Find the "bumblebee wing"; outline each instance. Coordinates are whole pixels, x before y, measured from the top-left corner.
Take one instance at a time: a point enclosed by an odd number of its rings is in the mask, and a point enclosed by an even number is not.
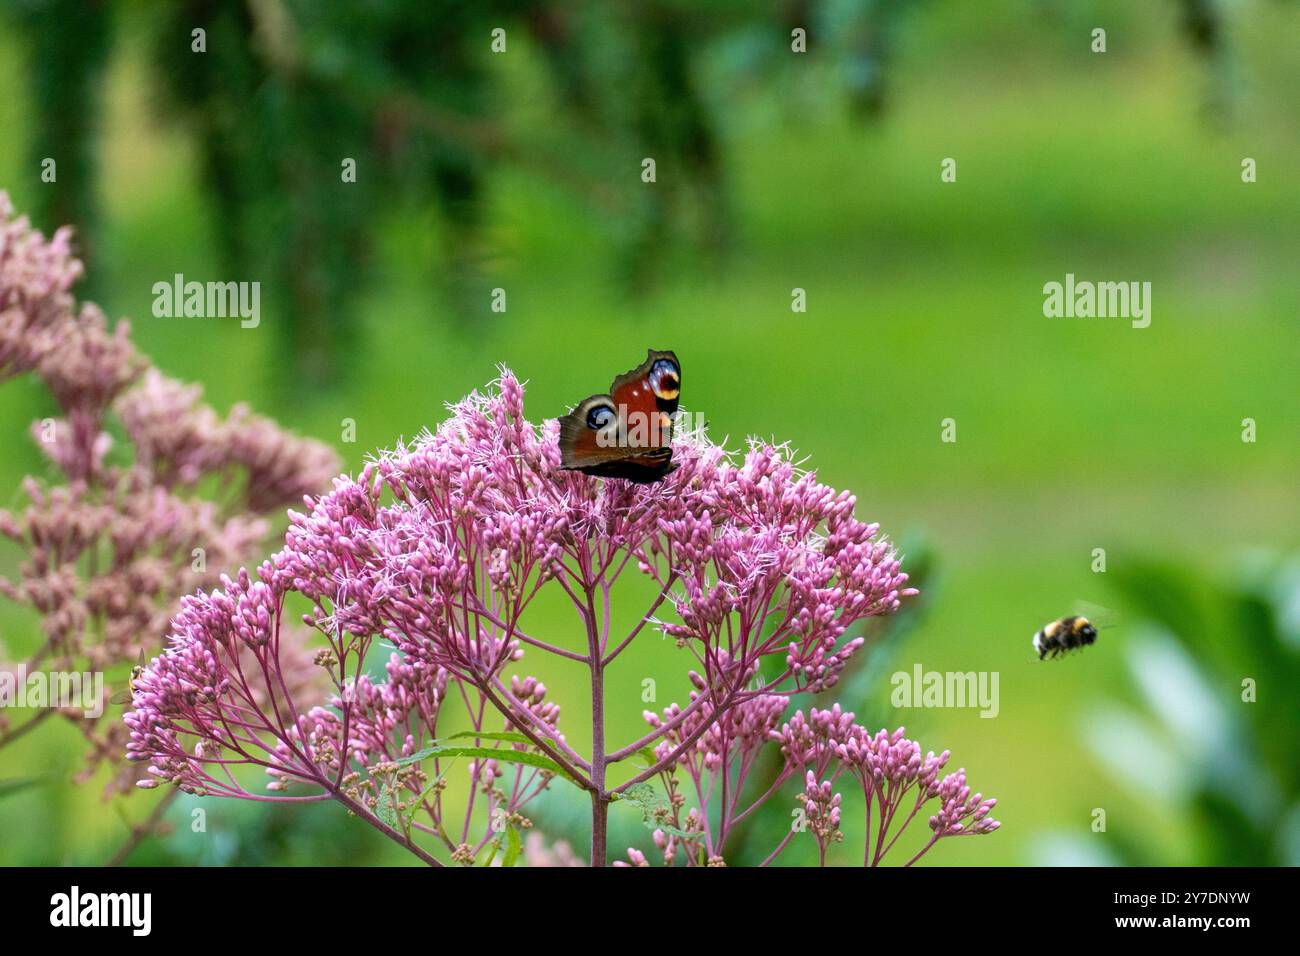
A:
[[[1117,616],[1111,608],[1082,599],[1074,602],[1073,610],[1075,615],[1087,618],[1090,623],[1099,630],[1113,627]]]

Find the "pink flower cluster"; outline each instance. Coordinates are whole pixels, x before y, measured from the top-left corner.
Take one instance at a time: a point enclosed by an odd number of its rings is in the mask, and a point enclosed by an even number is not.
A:
[[[942,837],[990,833],[1000,825],[988,815],[997,802],[969,792],[963,770],[939,776],[950,754],[923,754],[919,745],[904,737],[903,729],[870,733],[837,705],[825,710],[796,711],[788,721],[782,721],[789,704],[786,696],[767,694],[754,697],[718,716],[708,706],[678,724],[657,747],[656,755],[679,754],[660,774],[668,793],[677,797],[662,818],[668,829],[656,829],[653,839],[669,865],[682,853],[687,860],[725,859],[729,840],[744,821],[794,777],[805,785],[796,802],[802,813],[767,858],[770,863],[802,832],[813,834],[823,864],[831,844],[842,841],[842,781],[856,781],[864,806],[864,865],[878,865],[904,829],[929,801],[939,801],[929,823],[933,838],[908,862],[916,861]],[[683,711],[673,704],[660,715],[647,711],[644,718],[655,729],[672,724]],[[780,765],[764,769],[759,758],[770,743],[780,747]],[[684,753],[675,749],[698,725],[706,729]],[[637,850],[630,859],[645,859]],[[700,688],[698,674],[691,677]]]
[[[253,572],[242,571],[213,592],[184,598],[167,652],[151,663],[138,683],[129,724],[131,759],[149,763],[152,777],[193,792],[267,800],[334,799],[427,862],[470,863],[505,852],[507,834],[532,826],[522,808],[557,777],[587,793],[593,807],[592,862],[604,864],[607,811],[614,802],[644,795],[645,782],[662,778],[669,791],[671,823],[655,837],[668,862],[683,844],[689,858],[719,864],[727,833],[801,767],[817,771],[804,796],[827,843],[838,828],[841,796],[825,789],[844,773],[861,775],[883,807],[914,786],[942,799],[940,835],[954,834],[988,814],[989,800],[968,811],[961,785],[937,780],[933,757],[913,768],[911,785],[893,768],[905,744],[900,735],[881,745],[837,709],[781,722],[792,695],[831,687],[862,645],[854,622],[895,611],[913,591],[878,527],[855,519],[853,496],[835,492],[795,466],[785,448],[755,443],[739,461],[697,434],[678,435],[674,455],[680,466],[659,484],[639,485],[559,470],[556,421],[537,428],[523,418],[523,387],[504,369],[495,389],[466,397],[435,432],[385,453],[292,516],[284,547]],[[617,747],[605,744],[604,674],[648,626],[674,641],[693,661],[691,700],[649,717],[650,733]],[[303,604],[335,693],[328,705],[302,709],[288,690],[259,702],[254,686],[280,687],[282,637],[290,603]],[[525,654],[543,653],[587,668],[591,685],[592,741],[580,751],[559,728],[560,710],[537,679],[515,671]],[[538,633],[534,603],[544,589],[566,597],[576,617],[575,641]],[[652,584],[654,596],[626,633],[615,633],[614,599],[627,572]],[[762,748],[780,746],[786,768],[746,811],[736,807]],[[442,799],[452,763],[464,759],[470,804],[453,818]],[[683,815],[678,770],[695,782],[697,805]],[[366,664],[376,644],[389,655],[382,680]],[[271,780],[261,789],[235,770],[240,765],[260,768]],[[724,809],[719,833],[710,826],[710,799],[720,795]]]
[[[78,308],[70,290],[83,269],[72,253],[70,231],[61,229],[48,241],[23,218],[15,219],[8,198],[0,192],[0,382],[25,372],[37,378],[51,394],[60,414],[32,425],[32,437],[62,478],[52,481],[28,477],[21,486],[26,502],[14,511],[0,510],[0,534],[22,553],[17,579],[0,578],[0,595],[36,611],[41,616],[44,643],[23,662],[27,670],[110,671],[123,683],[138,655],[159,653],[181,594],[217,584],[221,570],[234,568],[258,555],[271,527],[267,515],[327,486],[340,464],[327,445],[296,437],[239,406],[224,419],[200,401],[200,389],[166,378],[134,349],[126,321],[112,327],[93,303]],[[110,789],[130,789],[138,769],[120,761],[126,741],[123,725],[66,711],[88,738],[87,775],[103,762],[116,768]],[[292,688],[303,693],[319,672],[301,649],[285,648],[282,671]],[[14,741],[54,712],[46,708],[16,725],[0,713],[0,746]],[[113,426],[119,426],[127,441],[114,448]],[[219,503],[207,489],[220,488]]]
[[[853,714],[842,712],[837,704],[827,711],[811,710],[807,719],[800,711],[772,737],[779,742],[788,768],[807,768],[808,779],[820,778],[822,790],[843,776],[856,780],[863,794],[866,816],[864,862],[877,866],[910,821],[932,800],[938,800],[938,809],[929,819],[932,838],[908,862],[914,862],[943,837],[992,833],[1000,824],[989,815],[997,800],[969,792],[963,769],[940,776],[951,754],[922,753],[920,745],[904,736],[904,729],[872,733],[853,722]],[[871,824],[873,811],[878,823],[874,851]]]
[[[49,241],[32,228],[27,217],[16,217],[7,193],[0,192],[0,381],[31,369],[57,345],[59,335],[76,306],[69,290],[83,272],[83,265],[72,254],[72,230],[66,227],[59,229]]]

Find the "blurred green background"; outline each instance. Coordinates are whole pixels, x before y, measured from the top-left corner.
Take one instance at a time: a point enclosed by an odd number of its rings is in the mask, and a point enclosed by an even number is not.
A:
[[[551,418],[639,361],[647,347],[674,349],[684,364],[684,405],[735,447],[749,434],[790,442],[827,483],[856,492],[860,510],[927,563],[921,612],[835,697],[873,723],[905,726],[926,748],[950,749],[977,789],[999,797],[997,835],[942,843],[926,861],[947,864],[1300,862],[1296,737],[1300,575],[1286,557],[1300,549],[1300,336],[1300,4],[1292,2],[864,2],[723,4],[650,2],[617,14],[595,4],[363,4],[326,15],[298,3],[74,5],[28,1],[5,7],[0,34],[0,187],[45,230],[73,220],[90,262],[81,293],[131,321],[135,340],[167,374],[201,383],[217,408],[244,400],[293,429],[333,442],[350,466],[441,419],[442,405],[491,380],[502,362],[526,379],[529,416]],[[0,753],[0,779],[44,773],[47,783],[0,799],[0,863],[101,863],[157,795],[104,804],[97,783],[72,787],[81,745],[73,727],[51,727]],[[177,832],[137,850],[133,862],[402,863],[402,852],[330,806],[288,811],[208,800],[208,833],[190,833],[187,802],[171,809]],[[657,678],[660,708],[687,695],[684,654],[649,636],[608,676],[613,740],[641,734],[641,679]],[[1042,286],[1065,277],[1153,283],[1153,324],[1044,318]],[[151,286],[172,276],[262,281],[262,321],[153,318]],[[999,672],[1001,713],[890,707],[888,675],[919,663],[927,670]],[[25,434],[48,399],[21,379],[0,389],[0,495],[43,466]],[[1114,626],[1084,655],[1040,665],[1028,645],[1033,631],[1082,599],[1111,608]],[[536,813],[540,827],[583,845],[583,804],[552,793]],[[585,738],[584,689],[557,667],[540,672],[563,705],[570,740]],[[14,657],[34,642],[33,623],[0,607],[0,636]],[[634,810],[616,811],[611,847],[646,841]],[[40,158],[66,148],[57,186],[40,182]],[[765,848],[789,818],[785,803],[763,821]],[[208,54],[190,52],[190,24],[207,23]],[[790,29],[808,28],[808,54],[789,52]],[[358,183],[340,182],[340,160],[358,158]],[[640,182],[642,157],[657,157],[658,182]],[[507,29],[508,52],[490,53],[492,27]],[[1241,678],[1258,680],[1259,701],[1241,703]],[[1091,29],[1107,29],[1107,53],[1090,53]],[[490,289],[507,290],[507,312],[490,311]],[[939,181],[944,157],[957,159],[957,182]],[[807,290],[807,313],[791,312],[792,288]],[[956,419],[957,443],[940,442],[942,419]],[[1242,158],[1257,160],[1258,182],[1242,183]],[[1093,548],[1107,549],[1107,573],[1091,572]],[[1107,833],[1092,833],[1094,807],[1107,810]],[[1258,442],[1240,440],[1245,417],[1258,422]],[[356,444],[340,440],[347,418],[357,421]]]

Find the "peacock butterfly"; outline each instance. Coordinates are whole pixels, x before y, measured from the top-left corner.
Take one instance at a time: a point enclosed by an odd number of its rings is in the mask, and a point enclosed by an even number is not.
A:
[[[639,366],[615,378],[608,393],[594,395],[584,400],[569,414],[559,419],[560,427],[559,445],[563,469],[581,471],[590,475],[621,478],[638,483],[650,483],[660,480],[677,466],[672,462],[671,431],[680,393],[681,377],[680,365],[673,351],[648,350],[646,360]]]

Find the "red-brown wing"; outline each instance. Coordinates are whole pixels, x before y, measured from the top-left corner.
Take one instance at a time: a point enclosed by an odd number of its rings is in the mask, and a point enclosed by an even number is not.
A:
[[[677,411],[681,381],[680,364],[672,351],[648,350],[646,360],[639,366],[615,378],[610,389],[610,396],[619,411],[628,447],[633,449],[666,448],[671,442],[672,415]]]

